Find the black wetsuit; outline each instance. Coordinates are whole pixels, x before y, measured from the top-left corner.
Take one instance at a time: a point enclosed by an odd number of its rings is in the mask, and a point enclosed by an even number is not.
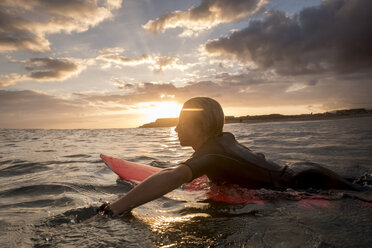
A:
[[[253,152],[248,148],[237,142],[234,136],[230,133],[223,133],[222,135],[206,142],[202,147],[195,152],[191,158],[183,162],[190,167],[193,175],[193,179],[206,174],[211,181],[217,184],[237,184],[241,186],[254,189],[261,188],[281,189],[292,188],[296,189],[315,188],[327,189],[334,188],[355,190],[356,188],[350,183],[332,171],[318,164],[308,162],[296,163],[290,166],[281,166],[271,161],[267,160],[263,154]]]

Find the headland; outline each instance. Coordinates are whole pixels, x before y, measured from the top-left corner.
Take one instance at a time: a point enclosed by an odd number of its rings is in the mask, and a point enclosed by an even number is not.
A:
[[[266,122],[299,121],[307,121],[322,120],[335,119],[354,118],[367,117],[372,116],[372,110],[368,110],[363,108],[356,109],[348,109],[338,110],[330,112],[319,113],[313,114],[287,115],[276,114],[262,115],[257,115],[251,116],[249,115],[237,117],[233,116],[225,116],[225,124],[236,123],[253,123]],[[159,118],[154,122],[148,123],[139,127],[142,128],[165,127],[171,127],[176,126],[178,122],[178,118]]]

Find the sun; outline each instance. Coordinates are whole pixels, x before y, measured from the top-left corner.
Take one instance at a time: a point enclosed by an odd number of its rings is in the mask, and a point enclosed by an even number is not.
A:
[[[155,119],[164,118],[174,118],[178,117],[182,108],[182,105],[175,102],[167,101],[163,101],[159,102],[152,102],[144,103],[139,106],[139,111],[143,116],[143,120],[147,122],[151,122],[157,120]]]

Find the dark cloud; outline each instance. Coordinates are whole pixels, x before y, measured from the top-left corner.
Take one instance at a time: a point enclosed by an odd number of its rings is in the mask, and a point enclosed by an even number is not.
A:
[[[329,0],[324,2],[319,6],[306,8],[298,14],[291,17],[282,12],[275,11],[267,14],[264,20],[251,21],[248,28],[233,33],[227,37],[209,41],[205,46],[205,50],[210,54],[232,57],[250,66],[255,65],[257,70],[264,70],[273,69],[281,75],[300,75],[330,72],[340,74],[364,71],[371,71],[372,65],[372,1],[364,0]]]
[[[42,81],[61,81],[71,77],[78,74],[86,68],[86,63],[81,60],[70,58],[34,58],[20,61],[14,60],[10,62],[23,64],[26,71],[29,71],[30,73],[21,75],[21,74],[0,75],[0,86],[7,86],[15,83],[21,81],[29,80]]]
[[[23,18],[10,13],[2,8],[0,8],[0,52],[4,51],[23,50],[30,50],[40,52],[44,51],[49,50],[49,41],[42,35],[37,34],[32,32],[32,30],[29,30],[27,26],[29,22]]]
[[[224,72],[225,73],[219,73],[215,75],[216,80],[222,83],[223,85],[228,86],[250,86],[258,84],[277,83],[291,83],[292,81],[299,80],[288,77],[282,76],[278,76],[278,75],[271,71],[266,71],[262,72],[252,71],[254,72],[236,74],[232,74]]]
[[[153,33],[163,32],[165,30],[171,28],[181,27],[185,29],[183,36],[188,36],[203,30],[209,29],[221,23],[225,23],[237,21],[258,11],[262,6],[266,4],[266,0],[227,0],[229,1],[221,0],[203,0],[199,6],[195,6],[185,11],[174,11],[160,17],[155,20],[151,20],[143,26],[143,27]]]
[[[33,58],[25,61],[25,69],[32,72],[27,76],[29,79],[40,80],[62,80],[80,72],[81,70],[80,66],[72,61],[68,59],[41,58]]]
[[[0,2],[0,52],[5,51],[32,50],[30,51],[42,52],[50,50],[50,44],[46,36],[47,34],[79,32],[83,32],[105,20],[112,17],[112,11],[121,7],[121,0],[105,0],[97,1],[93,0],[83,1],[78,0],[60,1],[38,0],[5,0]]]

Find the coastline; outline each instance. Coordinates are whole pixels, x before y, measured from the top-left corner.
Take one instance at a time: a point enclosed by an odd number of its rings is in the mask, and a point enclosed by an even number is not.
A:
[[[238,117],[232,116],[225,116],[225,124],[241,123],[252,124],[256,123],[279,122],[306,121],[330,120],[356,118],[372,117],[372,110],[360,109],[351,109],[349,110],[340,110],[329,112],[314,114],[291,115],[269,114],[271,115],[245,116]],[[154,122],[148,123],[140,126],[139,128],[147,128],[168,127],[172,127],[176,126],[178,122],[178,118],[159,118]]]
[[[262,120],[264,119],[258,120],[249,120],[242,122],[225,122],[225,124],[243,123],[248,124],[262,123],[279,122],[287,122],[306,121],[313,121],[332,120],[346,119],[357,118],[372,117],[372,114],[368,114],[364,115],[360,115],[344,116],[336,116],[328,117],[304,118],[290,118],[276,119],[272,119]]]

